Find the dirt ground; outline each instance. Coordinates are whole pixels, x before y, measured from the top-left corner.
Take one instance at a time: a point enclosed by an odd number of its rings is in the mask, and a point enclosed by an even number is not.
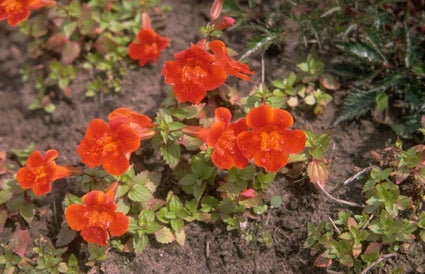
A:
[[[22,84],[19,70],[22,63],[31,60],[16,34],[17,29],[9,27],[4,21],[0,25],[0,151],[7,151],[8,161],[14,163],[11,149],[24,149],[33,141],[39,151],[54,148],[60,151],[58,163],[77,166],[81,165],[76,149],[89,122],[95,118],[105,119],[109,112],[118,107],[126,107],[149,116],[153,118],[169,86],[164,84],[161,72],[163,61],[172,59],[174,53],[187,48],[190,42],[197,42],[200,37],[198,27],[205,24],[210,1],[183,0],[175,1],[163,1],[174,9],[167,15],[166,24],[158,33],[170,38],[171,46],[164,51],[158,63],[127,72],[121,93],[102,94],[90,99],[84,96],[87,77],[81,73],[72,84],[72,95],[69,100],[59,96],[54,102],[57,108],[51,115],[41,111],[29,111],[28,106],[35,98],[36,92],[31,82]],[[227,231],[223,224],[211,225],[192,223],[185,227],[187,242],[183,247],[176,243],[161,245],[152,240],[145,252],[138,256],[110,252],[107,259],[100,263],[100,267],[91,269],[92,273],[282,273],[325,273],[327,271],[313,266],[314,259],[303,246],[307,233],[307,222],[318,222],[336,214],[342,207],[328,199],[308,182],[296,183],[286,177],[279,177],[268,190],[268,195],[281,195],[283,202],[279,208],[273,210],[266,229],[273,237],[273,245],[269,248],[248,245],[239,235]],[[396,137],[389,128],[377,125],[368,118],[332,127],[332,122],[336,119],[347,91],[339,90],[333,93],[333,100],[321,116],[314,115],[311,110],[294,110],[295,128],[310,129],[317,133],[331,128],[332,134],[328,158],[330,162],[328,191],[339,198],[361,202],[361,182],[342,187],[342,182],[354,173],[355,167],[364,168],[372,163],[370,150],[379,150],[395,142]],[[280,57],[292,58],[296,47],[287,43],[284,49],[266,56],[266,81],[284,77],[292,67]],[[76,183],[72,177],[55,183],[53,190],[41,203],[40,207],[51,211],[53,201],[62,201],[65,192],[74,190]],[[416,258],[400,257],[389,260],[383,271],[387,273],[397,266],[402,266],[406,273],[411,273],[424,259],[422,255]],[[41,234],[48,234],[52,213],[37,217],[29,229],[30,234],[34,238]],[[257,72],[250,83],[245,83],[238,88],[249,89],[261,80],[260,56],[254,54],[249,60],[250,67]],[[230,46],[236,49],[243,46],[240,39],[240,33],[229,31],[225,37]],[[77,256],[87,256],[83,242],[75,240],[72,244]],[[13,231],[13,223],[8,222],[0,238],[2,242],[6,241]]]

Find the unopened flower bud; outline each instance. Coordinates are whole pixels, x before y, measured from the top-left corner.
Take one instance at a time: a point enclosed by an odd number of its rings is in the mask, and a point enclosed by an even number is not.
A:
[[[234,24],[236,20],[233,18],[228,16],[224,16],[224,17],[219,18],[217,22],[214,25],[214,29],[217,30],[222,30],[226,29],[230,27]]]
[[[213,21],[219,17],[221,13],[223,4],[223,0],[214,0],[214,2],[210,11],[210,15],[211,21]]]
[[[328,179],[328,170],[326,165],[323,161],[317,160],[313,160],[308,164],[307,169],[307,173],[309,178],[311,182],[316,183],[320,183],[320,185],[325,186],[326,183]]]
[[[255,190],[253,189],[249,188],[245,190],[240,193],[240,196],[242,196],[246,198],[254,198],[255,196]]]

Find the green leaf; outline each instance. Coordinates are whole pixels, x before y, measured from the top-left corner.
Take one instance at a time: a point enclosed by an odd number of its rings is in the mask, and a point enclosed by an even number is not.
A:
[[[163,157],[165,161],[171,168],[175,168],[179,162],[180,160],[181,150],[179,145],[174,143],[169,143],[161,146],[161,150]]]
[[[377,52],[371,47],[365,43],[364,43],[359,40],[355,41],[357,42],[352,42],[336,43],[336,47],[345,53],[361,61],[371,64],[382,64],[383,60],[380,54]]]
[[[128,193],[128,197],[133,201],[140,202],[148,202],[153,198],[152,194],[145,186],[138,184],[132,187]]]
[[[174,219],[170,221],[171,228],[172,228],[174,232],[178,232],[182,230],[183,230],[184,225],[184,221],[181,219]]]
[[[335,125],[343,121],[354,119],[358,118],[373,110],[375,105],[376,91],[365,91],[356,89],[356,90],[350,92],[350,94],[345,98],[344,105],[342,111],[337,118],[333,124]]]
[[[23,202],[20,206],[20,214],[28,223],[32,223],[31,222],[34,217],[35,211],[35,206],[33,203],[27,202]]]
[[[281,196],[275,195],[271,197],[270,203],[271,207],[276,208],[280,207],[281,203],[282,205],[282,200]]]
[[[179,180],[179,184],[183,186],[190,186],[196,184],[198,181],[197,177],[192,173],[189,173]]]
[[[140,238],[137,234],[135,235],[134,235],[132,244],[135,252],[137,254],[141,254],[146,248],[149,242],[147,235],[142,235]]]
[[[385,92],[381,92],[376,95],[375,99],[378,111],[382,112],[383,111],[388,107],[388,97],[386,93]]]
[[[169,243],[173,242],[176,239],[174,235],[169,228],[165,227],[162,227],[160,230],[154,233],[155,237],[156,240],[160,243],[166,244]]]

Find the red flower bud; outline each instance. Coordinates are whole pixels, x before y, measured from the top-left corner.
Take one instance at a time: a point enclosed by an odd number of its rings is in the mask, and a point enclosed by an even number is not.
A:
[[[255,196],[255,190],[253,189],[249,188],[245,190],[240,193],[240,196],[242,196],[246,198],[254,198]]]

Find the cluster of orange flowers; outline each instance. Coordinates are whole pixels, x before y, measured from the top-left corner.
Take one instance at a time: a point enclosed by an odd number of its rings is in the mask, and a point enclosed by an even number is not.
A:
[[[232,113],[226,108],[220,107],[215,110],[215,121],[210,128],[187,126],[183,128],[183,132],[197,137],[205,142],[213,151],[211,157],[214,164],[220,169],[245,168],[251,160],[259,167],[263,167],[266,171],[275,172],[287,164],[289,154],[301,152],[305,146],[306,136],[302,130],[290,130],[294,119],[287,111],[264,104],[250,110],[247,116],[232,122]],[[210,41],[202,40],[196,44],[191,44],[190,48],[174,54],[175,60],[165,62],[162,72],[165,78],[165,83],[172,85],[176,98],[180,102],[200,103],[208,92],[221,86],[230,75],[249,81],[249,75],[255,74],[247,65],[239,62],[229,56],[228,50],[223,42],[218,40]],[[82,162],[90,168],[102,166],[105,171],[113,175],[120,175],[128,170],[131,153],[138,149],[142,140],[148,139],[155,134],[154,125],[149,117],[132,111],[126,108],[117,108],[109,114],[107,122],[101,119],[94,119],[89,124],[84,137],[79,144],[77,150]],[[129,218],[117,210],[115,199],[118,183],[114,182],[105,191],[95,190],[82,196],[82,204],[72,204],[65,210],[65,217],[71,229],[78,231],[86,241],[105,246],[110,236],[121,236],[128,230]],[[17,172],[17,181],[23,189],[32,189],[36,197],[51,192],[51,182],[78,173],[75,168],[57,165],[54,160],[59,156],[56,150],[50,149],[43,155],[39,150],[30,154],[26,165]],[[138,42],[129,44],[128,55],[142,66],[158,60],[161,51],[169,45],[169,39],[158,35],[151,27],[149,16],[144,12],[142,16],[143,26],[137,36]],[[29,16],[30,10],[54,4],[54,0],[0,0],[0,20],[7,18],[10,25],[15,25]],[[219,17],[223,1],[215,0],[211,12],[211,17],[218,30],[232,25],[235,20],[229,17]],[[255,190],[247,189],[239,194],[245,198],[255,197]]]
[[[107,172],[113,175],[120,175],[129,169],[129,158],[131,153],[138,149],[142,140],[152,137],[155,133],[153,129],[154,125],[149,117],[132,111],[126,108],[117,108],[108,115],[109,121],[108,123],[100,119],[95,119],[90,122],[85,135],[77,149],[83,163],[90,167],[96,167],[102,165]],[[115,195],[118,183],[114,182],[105,192],[95,190],[88,193],[82,197],[83,204],[72,204],[66,209],[65,216],[69,226],[74,230],[81,231],[81,236],[88,242],[96,243],[102,246],[106,246],[109,236],[120,236],[128,230],[129,218],[120,212],[116,212]],[[18,170],[16,178],[22,189],[32,189],[37,197],[51,192],[51,182],[77,173],[74,168],[57,165],[54,161],[59,154],[55,149],[47,150],[44,156],[39,150],[31,153],[25,166]]]
[[[300,153],[304,149],[306,140],[305,133],[301,130],[289,130],[293,123],[293,118],[289,112],[263,104],[261,106],[251,109],[245,118],[241,118],[231,124],[232,114],[227,108],[220,107],[215,110],[215,122],[209,129],[187,126],[183,130],[186,134],[193,135],[206,142],[208,146],[214,149],[211,158],[215,165],[222,169],[229,169],[233,167],[241,169],[248,165],[249,160],[253,159],[255,165],[265,168],[266,171],[275,172],[287,164],[288,154]]]

